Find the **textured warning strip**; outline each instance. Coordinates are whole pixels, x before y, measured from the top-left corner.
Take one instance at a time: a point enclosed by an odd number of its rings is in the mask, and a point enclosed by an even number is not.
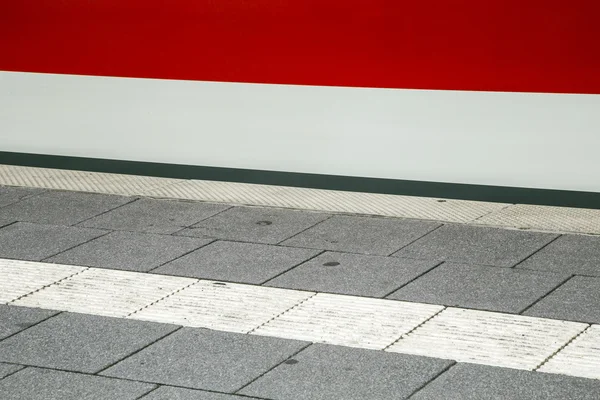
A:
[[[576,376],[590,378],[600,379],[600,325],[593,325],[584,332],[565,348],[538,369],[538,371]]]
[[[83,267],[49,264],[16,260],[0,259],[0,303],[8,303],[42,288],[55,282],[81,272],[86,269]]]
[[[459,361],[520,369],[533,370],[580,332],[587,328],[586,324],[490,312],[452,308],[448,308],[414,331],[390,347],[389,351],[452,359]]]
[[[167,298],[132,315],[131,318],[159,322],[178,324],[187,326],[202,327],[232,332],[247,333],[281,314],[315,294],[311,292],[278,289],[247,285],[206,281],[198,281],[197,283]]]
[[[22,298],[14,303],[15,305],[35,307],[116,317],[124,317],[166,296],[191,284],[196,283],[194,279],[171,277],[124,271],[108,270],[91,268],[81,273],[57,283],[43,290]]]
[[[81,171],[53,169],[0,165],[0,185],[19,186],[91,192],[126,195],[138,195],[146,191],[169,185],[174,183],[181,182],[181,180],[162,178],[117,174],[100,173]]]
[[[255,334],[288,338],[355,347],[373,349],[383,349],[443,309],[443,306],[364,298],[349,296],[320,293],[256,330]]]
[[[577,376],[599,378],[598,371],[600,327],[596,325],[507,314],[479,311],[400,301],[315,293],[311,292],[124,271],[8,260],[0,260],[0,297],[3,303],[15,305],[136,319],[229,331],[329,343],[348,346],[450,359],[467,362],[521,369],[563,373]]]

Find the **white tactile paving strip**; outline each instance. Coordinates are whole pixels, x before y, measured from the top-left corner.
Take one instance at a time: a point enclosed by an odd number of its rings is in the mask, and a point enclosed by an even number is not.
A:
[[[541,206],[518,204],[491,213],[475,221],[475,223],[493,226],[498,226],[523,229],[529,229],[562,232],[585,233],[600,233],[600,210],[561,207]]]
[[[21,297],[73,275],[85,271],[85,267],[49,264],[37,262],[20,261],[16,260],[0,259],[0,303],[7,303],[16,300]]]
[[[275,336],[288,339],[297,339],[434,357],[512,368],[553,372],[600,379],[598,372],[600,326],[564,321],[389,300],[325,294],[276,288],[236,284],[135,272],[0,259],[0,303],[146,320],[236,332]]]
[[[457,361],[520,369],[533,370],[575,336],[587,328],[586,324],[481,311],[452,308],[448,308],[390,347],[388,351],[452,359]]]
[[[589,234],[600,234],[600,210],[484,202],[339,191],[212,181],[173,179],[128,175],[14,166],[0,164],[0,185],[19,186],[114,194],[215,202],[345,213],[424,219],[460,223],[473,223],[500,227],[559,232],[569,232]]]
[[[80,171],[52,169],[4,165],[0,165],[0,185],[32,187],[113,194],[128,195],[139,195],[146,191],[170,185],[176,183],[183,180],[119,174],[100,173]]]
[[[365,298],[350,296],[320,293],[254,331],[255,334],[287,338],[370,349],[383,349],[443,309],[443,306]]]
[[[537,371],[577,376],[596,379],[600,379],[600,325],[593,325],[580,335],[555,356],[537,370]]]
[[[250,205],[254,205],[333,212],[415,218],[453,222],[469,222],[494,211],[501,210],[506,204],[457,200],[443,200],[431,198],[351,192],[276,186],[223,182],[192,180],[158,188],[143,193],[150,196],[165,198],[180,198]]]
[[[264,287],[211,281],[198,281],[194,285],[190,286],[167,298],[132,315],[131,318],[149,321],[168,323],[226,331],[242,333],[247,333],[314,295],[312,292],[268,288]]]
[[[13,303],[15,305],[32,307],[47,308],[58,310],[116,317],[124,317],[189,285],[193,284],[196,280],[187,278],[171,277],[166,280],[164,276],[124,271],[90,268],[78,274],[73,276],[18,300]]]

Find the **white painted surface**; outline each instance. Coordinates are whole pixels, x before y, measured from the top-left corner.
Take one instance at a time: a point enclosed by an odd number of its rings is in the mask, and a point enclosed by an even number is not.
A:
[[[320,293],[252,332],[261,335],[280,337],[354,347],[382,350],[444,308],[443,306],[365,298],[350,296]]]
[[[600,192],[600,158],[596,156],[600,143],[600,95],[440,91],[221,83],[0,72],[0,149],[7,151],[281,171],[539,188],[593,191]]]
[[[0,303],[8,303],[42,288],[55,282],[81,272],[85,270],[85,267],[41,263],[16,260],[0,259]]]
[[[13,303],[16,305],[34,307],[115,317],[125,317],[134,312],[153,303],[174,292],[194,283],[195,279],[154,275],[135,272],[90,268],[83,272],[50,286],[29,296],[24,297]]]
[[[0,299],[21,298],[10,305],[25,306],[176,324],[242,333],[265,334],[287,339],[301,339],[362,348],[384,348],[404,335],[385,351],[436,357],[513,368],[534,370],[553,356],[543,369],[548,370],[561,363],[566,363],[570,375],[592,377],[599,377],[589,368],[595,368],[598,361],[598,324],[589,328],[590,336],[582,335],[568,347],[569,342],[587,328],[587,324],[499,313],[495,313],[392,300],[334,295],[259,286],[235,284],[134,272],[0,259]],[[578,354],[589,354],[586,359],[578,359]],[[561,351],[567,351],[562,358]],[[563,366],[556,366],[558,372]]]
[[[587,324],[521,316],[508,314],[453,308],[448,308],[390,347],[388,351],[451,359],[458,361],[519,369],[533,370],[575,336],[586,328]]]
[[[544,372],[562,374],[596,379],[600,379],[600,325],[593,325],[578,337],[563,350],[541,367],[539,371]]]
[[[311,292],[268,288],[256,286],[208,281],[198,281],[197,283],[142,310],[130,316],[131,318],[149,321],[168,323],[242,333],[247,333],[272,319],[315,294]]]

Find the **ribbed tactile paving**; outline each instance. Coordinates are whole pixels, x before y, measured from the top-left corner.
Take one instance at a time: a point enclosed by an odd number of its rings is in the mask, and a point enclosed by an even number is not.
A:
[[[586,324],[472,310],[448,308],[391,346],[388,351],[449,359],[458,361],[519,369],[533,370],[588,326]]]
[[[87,268],[83,267],[51,264],[5,259],[0,259],[0,303],[8,303],[60,280],[83,271]]]
[[[600,379],[600,325],[592,325],[583,333],[556,355],[538,369],[538,371],[544,372],[561,374],[589,378]]]
[[[370,349],[383,349],[428,319],[444,308],[443,306],[365,298],[320,293],[254,331],[255,334],[279,337]]]
[[[242,333],[247,333],[274,318],[285,311],[312,296],[315,293],[291,290],[268,288],[256,286],[208,281],[201,281],[130,316],[130,318],[149,321],[178,324],[186,326],[208,328],[218,330]]]
[[[499,226],[523,229],[531,229],[547,231],[600,234],[600,210],[560,207],[517,204],[491,213],[475,221],[475,223],[493,226]]]
[[[195,279],[146,274],[141,273],[90,268],[82,273],[48,287],[29,296],[24,297],[13,303],[17,305],[92,314],[97,315],[117,317],[124,317],[166,296],[195,282]]]
[[[250,205],[256,205],[311,210],[386,216],[417,218],[454,222],[469,222],[489,213],[504,208],[506,204],[457,200],[440,200],[432,198],[338,191],[265,185],[224,182],[193,180],[178,183],[147,191],[145,195],[157,197],[194,199],[199,200]]]
[[[176,183],[183,180],[130,175],[101,173],[80,171],[25,167],[6,165],[0,165],[0,185],[33,187],[113,194],[130,195],[140,195],[145,191],[155,189]]]

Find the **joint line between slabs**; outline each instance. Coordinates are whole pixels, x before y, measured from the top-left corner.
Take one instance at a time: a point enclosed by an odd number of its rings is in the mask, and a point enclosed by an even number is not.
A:
[[[65,277],[43,286],[39,288],[16,298],[5,304],[9,305],[21,299],[29,296],[39,292],[51,286],[56,285],[64,281],[81,274],[86,271],[90,269],[90,267],[83,267],[84,269],[82,270]]]
[[[395,299],[387,299],[387,297],[391,295],[397,291],[405,287],[420,278],[432,271],[443,264],[447,262],[445,261],[441,261],[431,267],[412,279],[396,288],[390,292],[381,297],[382,299],[389,300],[397,300]],[[398,257],[398,259],[403,259],[399,257]]]
[[[313,228],[329,220],[334,217],[334,215],[323,212],[320,213],[320,214],[325,214],[327,217],[321,221],[318,222],[296,233],[291,236],[284,239],[274,244],[276,245],[280,245],[284,242],[293,238],[307,231],[308,230]],[[320,212],[316,212],[318,215],[319,213]]]
[[[110,209],[84,219],[72,225],[72,226],[77,227],[81,227],[82,224],[90,220],[95,218],[106,214],[133,203],[137,202],[141,199],[140,197],[128,196],[122,196],[124,197],[134,197],[133,199],[123,204],[122,204]],[[99,194],[95,192],[94,192],[91,192],[93,194]],[[99,193],[101,194],[107,194],[105,193]],[[83,192],[86,193],[90,193],[90,192]],[[122,195],[115,195],[117,196],[121,196]]]
[[[5,363],[5,364],[18,366],[19,368],[16,370],[0,378],[0,381],[9,377],[21,371],[26,368],[28,367],[20,364],[9,363]]]
[[[246,334],[250,334],[254,332],[258,329],[264,326],[285,314],[286,313],[294,309],[309,300],[317,295],[319,293],[313,293],[312,295],[303,300],[289,308],[280,313],[261,324],[247,332]]]
[[[519,310],[518,315],[521,315],[549,296],[576,276],[577,275],[570,275],[562,281],[556,286],[540,297],[532,303],[520,311]],[[577,322],[575,321],[570,321],[573,322]],[[532,270],[527,270],[530,271]]]
[[[144,398],[146,396],[160,388],[160,385],[156,384],[155,383],[155,387],[154,387],[147,392],[135,398],[137,399],[134,400],[140,400]]]
[[[497,210],[489,211],[486,213],[468,222],[469,223],[475,223],[481,219],[488,216],[492,215],[492,214],[501,212],[507,209],[516,205],[518,205],[513,203],[514,204],[508,204],[505,206]]]
[[[93,373],[93,375],[99,375],[117,364],[139,353],[149,347],[160,341],[177,332],[184,327],[180,325],[174,325],[176,328],[172,331],[162,336],[133,352],[124,356],[124,357]],[[112,376],[102,375],[100,376],[111,377]]]
[[[382,350],[385,351],[395,344],[415,331],[436,317],[448,308],[449,307],[443,306],[443,308],[435,313],[413,328],[407,332],[403,334],[391,343],[383,348]]]
[[[535,255],[556,241],[563,236],[565,236],[562,234],[557,234],[557,236],[541,247],[519,261],[514,265],[509,268],[514,269],[521,264]]]
[[[395,250],[391,253],[386,255],[386,257],[392,257],[403,249],[428,236],[439,229],[446,225],[446,223],[437,221],[439,225],[415,239]],[[421,219],[411,218],[403,218],[406,219],[410,219],[422,221]]]
[[[406,399],[408,400],[414,396],[417,393],[444,374],[453,367],[457,364],[457,362],[452,360],[451,364],[449,365],[428,381],[426,382],[410,394]]]
[[[540,363],[539,365],[532,369],[532,371],[538,371],[542,366],[548,362],[557,355],[568,346],[572,343],[580,336],[586,332],[587,330],[591,328],[591,325],[587,324],[589,325],[580,332],[575,335],[563,345]]]
[[[247,387],[261,378],[290,359],[297,355],[304,350],[313,344],[314,343],[308,343],[308,344],[286,358],[258,376],[242,386],[238,389],[232,392],[232,393],[237,395],[240,391]]]
[[[164,296],[140,308],[139,309],[132,312],[125,316],[125,318],[128,318],[135,314],[164,300],[192,286],[197,284],[201,280],[195,280],[197,281],[191,283]]]
[[[262,286],[273,280],[286,273],[310,261],[320,256],[326,252],[326,250],[320,250],[322,251],[318,251],[318,253],[311,257],[294,265],[291,267],[269,278],[261,283],[257,285]]]

